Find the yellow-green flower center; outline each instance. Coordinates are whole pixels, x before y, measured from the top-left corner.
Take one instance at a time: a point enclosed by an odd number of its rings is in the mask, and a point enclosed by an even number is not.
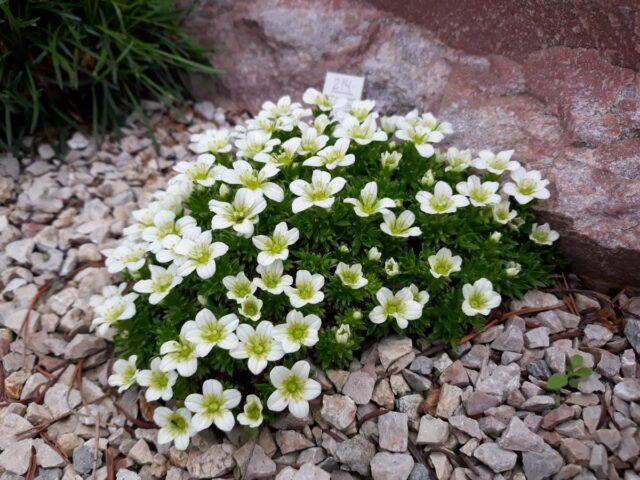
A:
[[[156,370],[152,372],[150,378],[150,386],[156,389],[161,390],[166,389],[169,383],[169,380],[166,373],[161,371]]]
[[[258,403],[256,402],[252,402],[248,404],[247,404],[245,408],[245,414],[250,420],[255,421],[259,420],[261,418],[262,414],[261,409]]]
[[[486,295],[481,292],[475,291],[468,297],[468,303],[473,309],[478,310],[485,308],[487,301]]]
[[[267,356],[271,349],[271,340],[265,336],[260,334],[255,334],[250,337],[246,343],[246,349],[250,356],[260,359]]]
[[[304,380],[295,374],[290,374],[282,383],[280,389],[282,393],[286,398],[293,399],[301,399],[304,391],[305,385]]]
[[[290,324],[287,328],[287,336],[292,340],[299,343],[304,341],[307,338],[309,330],[309,325],[305,323],[301,322],[296,322]]]
[[[211,394],[209,395],[205,395],[203,398],[202,404],[204,408],[204,414],[213,418],[223,412],[224,406],[224,398],[220,395]]]
[[[526,195],[531,195],[536,191],[537,183],[535,180],[529,178],[525,178],[518,183],[518,190],[521,194]]]
[[[209,322],[203,327],[201,335],[202,339],[211,344],[215,344],[222,340],[224,336],[225,332],[224,326],[218,323],[214,322]]]

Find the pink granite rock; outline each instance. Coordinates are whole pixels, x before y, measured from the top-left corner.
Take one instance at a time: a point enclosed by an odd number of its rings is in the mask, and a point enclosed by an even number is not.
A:
[[[262,101],[289,94],[298,98],[307,86],[321,87],[326,70],[366,75],[366,96],[377,100],[380,109],[402,113],[414,107],[430,111],[453,124],[455,132],[448,140],[462,148],[516,148],[516,157],[528,168],[539,169],[552,182],[553,198],[541,206],[538,214],[562,234],[559,244],[572,261],[574,270],[596,287],[640,286],[640,130],[640,79],[634,69],[640,65],[638,18],[632,12],[633,0],[618,0],[605,3],[592,0],[547,4],[541,0],[499,0],[500,7],[467,0],[445,7],[435,0],[392,2],[388,0],[333,0],[329,3],[319,0],[205,0],[198,3],[188,27],[194,36],[205,44],[219,47],[211,61],[226,72],[214,84],[193,79],[195,94],[233,110],[257,111]]]

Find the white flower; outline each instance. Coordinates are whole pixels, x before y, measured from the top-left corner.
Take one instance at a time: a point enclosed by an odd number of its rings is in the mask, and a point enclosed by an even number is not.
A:
[[[398,262],[392,257],[385,261],[384,268],[385,272],[389,278],[398,275],[400,272],[400,270]]]
[[[428,158],[434,155],[435,150],[432,144],[440,142],[445,137],[441,132],[432,130],[426,126],[420,125],[412,125],[404,120],[400,120],[398,124],[398,130],[396,130],[395,134],[397,138],[413,143],[416,149],[421,157]]]
[[[310,366],[307,361],[302,360],[297,362],[289,369],[283,366],[277,366],[272,369],[270,373],[270,379],[272,384],[276,389],[269,397],[267,401],[268,408],[273,411],[282,411],[288,408],[292,415],[298,418],[303,418],[307,416],[309,412],[309,406],[308,401],[317,397],[321,392],[321,387],[319,383],[313,379],[309,379]]]
[[[127,227],[123,231],[124,235],[128,237],[129,240],[136,240],[140,238],[143,231],[148,227],[153,225],[153,218],[159,207],[156,203],[155,205],[133,211],[132,216],[135,222]]]
[[[153,416],[154,421],[160,428],[158,432],[157,439],[159,444],[164,444],[173,442],[176,449],[185,451],[189,444],[190,440],[197,432],[191,422],[191,413],[185,408],[180,408],[175,411],[173,411],[168,408],[160,406],[155,409]]]
[[[215,214],[212,219],[212,230],[225,229],[231,227],[240,235],[246,238],[250,238],[253,234],[254,230],[254,224],[258,223],[258,216],[266,207],[266,202],[262,196],[256,194],[252,191],[246,188],[241,188],[236,192],[234,200],[232,203],[223,202],[218,200],[210,200],[208,205],[210,210]]]
[[[276,104],[271,101],[267,101],[262,104],[262,110],[267,116],[272,118],[292,116],[294,115],[296,111],[301,109],[301,105],[296,102],[291,102],[291,98],[287,95],[280,98]]]
[[[263,304],[262,300],[259,299],[253,295],[251,295],[246,298],[240,303],[239,313],[243,316],[253,321],[258,321],[261,317],[261,309]]]
[[[127,320],[133,317],[136,312],[135,301],[139,295],[135,293],[130,293],[123,296],[119,294],[106,298],[104,302],[93,309],[96,316],[93,320],[91,325],[92,329],[96,329],[99,336],[106,336],[110,326],[115,325],[118,321]]]
[[[297,351],[303,346],[314,346],[318,341],[318,331],[321,325],[321,321],[319,317],[312,314],[305,316],[298,310],[292,310],[287,314],[285,323],[275,326],[273,333],[274,339],[280,342],[285,353],[292,353]]]
[[[300,308],[308,304],[316,304],[322,302],[324,298],[324,294],[321,290],[324,285],[324,279],[322,275],[318,274],[312,274],[306,270],[298,270],[296,276],[295,287],[285,287],[285,294],[288,296],[292,306],[296,308]]]
[[[386,197],[382,198],[377,198],[378,188],[376,182],[368,182],[360,192],[360,196],[358,199],[354,198],[345,198],[343,202],[354,205],[354,212],[360,217],[367,217],[379,213],[384,214],[390,212],[389,209],[395,207],[395,202],[391,199]]]
[[[225,350],[230,350],[236,347],[238,343],[238,339],[234,333],[239,323],[238,317],[234,314],[225,315],[218,319],[210,310],[204,308],[197,313],[194,321],[192,320],[185,322],[182,328],[184,338],[195,346],[195,352],[198,357],[206,357],[215,346]]]
[[[100,252],[106,257],[105,264],[109,273],[118,273],[126,269],[131,273],[139,271],[144,265],[148,246],[144,243],[136,243],[128,242],[120,245],[113,249],[105,249]]]
[[[503,201],[499,203],[492,206],[492,215],[495,221],[501,224],[507,224],[513,220],[517,216],[517,212],[514,210],[510,210],[510,205],[509,201]]]
[[[142,233],[142,238],[149,243],[148,249],[153,253],[157,254],[161,250],[167,246],[171,246],[175,245],[183,233],[189,229],[197,226],[196,220],[190,216],[183,217],[176,221],[174,212],[167,210],[162,210],[154,214],[153,225],[145,229]]]
[[[551,229],[548,223],[541,225],[534,223],[532,226],[532,230],[529,238],[538,244],[545,245],[550,245],[558,239],[559,235],[557,231]]]
[[[398,126],[398,123],[401,119],[401,117],[397,115],[390,116],[384,116],[380,117],[380,125],[382,130],[391,135],[395,132]]]
[[[280,171],[274,164],[267,164],[259,170],[255,170],[246,160],[238,160],[233,163],[233,169],[224,169],[224,171],[220,171],[219,178],[226,183],[234,185],[241,185],[260,196],[264,195],[268,198],[277,202],[281,202],[284,197],[284,192],[282,188],[274,182],[270,182],[269,179],[276,176]]]
[[[327,112],[332,110],[336,104],[329,96],[317,90],[312,88],[308,88],[303,95],[303,101],[308,104],[313,105],[322,111]]]
[[[375,295],[380,305],[375,307],[369,314],[369,318],[373,323],[378,324],[385,322],[389,316],[394,318],[400,328],[405,329],[408,325],[408,321],[420,318],[422,314],[422,305],[414,300],[412,291],[408,288],[404,288],[400,290],[395,294],[386,287],[382,287]]]
[[[239,424],[252,428],[256,428],[261,425],[263,421],[263,416],[262,414],[263,406],[258,396],[251,394],[246,396],[244,408],[242,413],[238,414],[237,419]]]
[[[380,157],[380,161],[383,168],[390,170],[395,170],[399,165],[399,163],[402,157],[402,153],[395,151],[391,152],[383,152]]]
[[[367,255],[368,259],[371,261],[378,261],[380,260],[382,255],[380,251],[375,247],[373,247],[368,250]]]
[[[496,193],[500,186],[498,182],[487,181],[483,183],[480,178],[475,175],[471,175],[466,182],[460,182],[456,185],[456,189],[460,194],[468,196],[471,204],[476,207],[480,207],[499,203],[501,199],[499,194]]]
[[[103,304],[108,299],[116,296],[120,296],[127,286],[127,282],[123,282],[118,285],[111,285],[103,287],[100,294],[95,294],[90,297],[89,303],[91,307],[96,308]]]
[[[198,154],[207,153],[213,154],[218,153],[226,153],[230,151],[232,147],[230,143],[230,135],[228,130],[221,130],[209,129],[202,133],[191,135],[189,149]]]
[[[174,287],[181,283],[183,279],[177,272],[177,266],[171,265],[166,269],[156,265],[150,265],[149,268],[151,275],[151,279],[141,280],[134,284],[133,288],[136,292],[149,294],[149,303],[155,305],[164,299]]]
[[[445,135],[453,133],[452,125],[448,122],[442,122],[438,121],[434,115],[428,112],[422,114],[417,120],[418,124],[423,126],[431,130],[435,131],[440,132]]]
[[[118,387],[118,392],[122,392],[126,390],[136,383],[136,376],[138,372],[136,365],[137,357],[136,355],[131,355],[127,360],[121,359],[116,360],[113,365],[113,374],[108,377],[108,384],[113,387]]]
[[[205,430],[213,424],[221,430],[227,432],[231,430],[235,424],[235,419],[230,410],[236,407],[241,402],[241,395],[239,391],[234,389],[230,389],[224,390],[222,385],[218,380],[210,379],[204,382],[202,388],[202,394],[190,394],[185,399],[184,404],[194,415],[191,421],[194,428],[199,431]]]
[[[214,184],[217,178],[217,169],[212,166],[216,160],[214,156],[210,154],[203,154],[198,156],[196,162],[182,161],[174,166],[174,170],[181,174],[175,177],[179,177],[202,186],[210,187]]]
[[[418,303],[423,306],[427,304],[430,298],[429,292],[423,290],[421,291],[416,285],[412,283],[408,287],[412,294],[414,300]]]
[[[328,172],[315,169],[312,173],[311,183],[298,179],[292,181],[289,187],[293,194],[297,196],[292,203],[292,209],[293,213],[298,213],[314,206],[327,209],[331,207],[335,200],[334,195],[341,191],[346,184],[346,180],[341,177],[336,177],[332,179]]]
[[[266,367],[269,361],[276,361],[280,359],[285,355],[281,345],[273,337],[273,332],[274,328],[271,322],[267,321],[261,321],[255,330],[252,326],[245,324],[239,325],[236,331],[239,341],[238,346],[229,352],[232,358],[243,359],[248,358],[248,367],[251,372],[256,375],[262,372]]]
[[[449,277],[452,273],[460,271],[462,262],[462,258],[459,255],[453,256],[451,251],[447,248],[441,248],[436,254],[428,257],[428,262],[430,266],[430,272],[434,278]]]
[[[221,242],[212,242],[212,235],[211,231],[204,231],[193,236],[182,238],[175,247],[175,251],[179,254],[185,257],[185,261],[178,267],[178,273],[183,276],[187,276],[195,270],[200,278],[207,279],[211,277],[215,274],[216,268],[215,259],[225,254],[228,250],[228,246]]]
[[[200,356],[195,344],[186,339],[186,334],[188,331],[187,322],[182,326],[179,339],[167,341],[160,346],[160,354],[163,355],[160,366],[161,370],[167,372],[173,370],[177,370],[181,377],[188,377],[194,374],[197,369],[197,358]]]
[[[420,209],[424,212],[430,214],[438,214],[453,213],[459,208],[469,205],[469,201],[464,195],[454,195],[450,185],[442,181],[438,181],[435,186],[433,195],[431,192],[420,191],[416,194],[416,198],[420,205]]]
[[[350,266],[342,262],[337,265],[335,273],[340,279],[343,285],[353,289],[359,289],[368,284],[368,280],[362,274],[362,264],[355,264]]]
[[[501,295],[494,291],[492,283],[487,278],[481,278],[472,284],[465,284],[462,288],[464,300],[462,306],[463,312],[468,316],[482,315],[485,316],[489,314],[490,310],[501,304]]]
[[[420,228],[416,226],[412,226],[415,221],[415,215],[410,210],[404,210],[398,217],[391,211],[383,213],[383,218],[384,222],[380,224],[380,227],[383,232],[391,236],[404,238],[412,236],[419,236],[422,232]]]
[[[355,161],[355,155],[347,153],[350,141],[348,138],[339,138],[334,145],[327,146],[318,152],[316,156],[312,156],[303,162],[303,165],[307,166],[320,167],[324,166],[328,171],[338,167],[344,167],[352,165]]]
[[[322,114],[314,118],[313,124],[313,128],[315,128],[318,133],[319,134],[323,134],[326,129],[328,125],[332,123],[332,122],[326,114]]]
[[[227,276],[222,279],[223,284],[227,290],[227,298],[234,300],[238,303],[240,303],[255,292],[256,288],[243,272],[239,272],[236,276]]]
[[[317,152],[325,147],[329,139],[328,135],[320,134],[315,128],[302,123],[299,126],[302,131],[301,142],[297,152],[302,155],[313,155]]]
[[[261,153],[270,153],[276,145],[280,144],[280,140],[276,139],[272,139],[270,134],[261,130],[255,130],[249,132],[243,137],[237,140],[235,144],[238,149],[237,155],[252,159],[257,155]]]
[[[377,113],[372,113],[373,109],[375,106],[375,100],[357,100],[352,102],[347,113],[357,119],[361,122],[365,121],[371,113],[377,119]]]
[[[277,295],[281,294],[285,288],[291,286],[293,282],[293,278],[289,275],[283,275],[283,262],[280,260],[276,260],[267,265],[258,265],[257,272],[261,277],[253,279],[253,284],[259,288],[272,294]]]
[[[288,258],[289,252],[288,247],[296,242],[299,238],[299,230],[296,228],[288,229],[286,222],[281,222],[275,226],[274,232],[271,236],[259,235],[252,238],[254,245],[261,251],[258,255],[258,264],[266,266],[277,260],[284,260]]]
[[[509,277],[513,277],[517,276],[520,272],[522,267],[519,263],[511,261],[508,261],[505,267],[505,272]]]
[[[366,145],[374,141],[383,141],[387,140],[387,134],[381,130],[378,130],[374,116],[369,115],[362,123],[356,118],[352,116],[348,116],[342,120],[340,124],[334,129],[333,136],[337,138],[349,138],[351,139],[360,145]]]
[[[445,158],[447,165],[445,168],[445,171],[462,172],[466,170],[472,166],[472,158],[470,150],[459,150],[454,147],[450,147],[447,152]]]
[[[301,139],[297,137],[293,137],[281,144],[280,152],[260,153],[255,155],[254,161],[269,164],[279,168],[283,168],[291,165],[293,162],[301,143]]]
[[[514,171],[520,168],[520,162],[510,160],[514,152],[514,150],[501,151],[496,154],[488,150],[483,150],[478,153],[478,158],[474,160],[474,167],[478,169],[485,170],[498,175],[502,174],[505,170]]]
[[[349,340],[351,336],[351,330],[349,324],[343,324],[335,331],[335,339],[337,343],[342,344],[346,344]]]
[[[535,199],[548,199],[551,193],[545,188],[550,181],[541,179],[541,175],[539,171],[534,170],[530,171],[520,168],[511,173],[511,182],[506,183],[503,188],[504,193],[512,196],[521,204],[526,204]]]
[[[148,402],[156,401],[160,399],[167,401],[171,399],[173,395],[172,387],[175,385],[178,375],[175,371],[164,372],[160,369],[161,359],[157,357],[152,359],[149,370],[142,370],[138,371],[136,378],[137,383],[146,388],[145,397]]]

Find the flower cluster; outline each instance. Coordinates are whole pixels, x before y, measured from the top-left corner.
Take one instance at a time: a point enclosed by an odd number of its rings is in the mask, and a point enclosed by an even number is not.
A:
[[[322,367],[348,362],[365,337],[379,337],[391,333],[456,340],[502,303],[503,296],[517,296],[546,282],[555,264],[550,246],[559,236],[547,225],[535,224],[531,205],[549,197],[548,182],[513,159],[514,151],[464,151],[438,148],[453,128],[428,113],[380,117],[372,100],[343,103],[310,88],[303,96],[306,107],[286,97],[265,104],[258,115],[232,131],[209,129],[191,136],[192,160],[179,162],[165,190],[157,192],[146,207],[134,212],[121,245],[104,252],[109,273],[121,273],[131,282],[108,287],[90,300],[95,312],[94,326],[100,335],[113,335],[121,359],[115,362],[109,384],[123,390],[135,384],[144,387],[147,400],[172,401],[176,408],[157,407],[154,420],[161,428],[158,439],[185,449],[192,435],[213,425],[227,432],[237,423],[250,427],[261,425],[264,405],[271,413],[287,410],[299,418],[309,414],[309,402],[320,394],[320,384],[312,379],[309,357]],[[253,376],[265,374],[267,381],[259,391],[249,391]]]

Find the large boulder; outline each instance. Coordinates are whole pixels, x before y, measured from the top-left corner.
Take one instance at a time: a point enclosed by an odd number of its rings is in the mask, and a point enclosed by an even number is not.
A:
[[[637,18],[624,0],[606,3],[595,0],[582,0],[560,10],[537,0],[500,0],[503,10],[471,9],[477,2],[462,0],[455,10],[436,8],[438,1],[340,0],[202,0],[192,14],[188,27],[195,38],[217,49],[212,62],[226,72],[214,83],[193,78],[195,94],[235,111],[246,110],[255,113],[263,100],[289,94],[298,97],[307,86],[321,87],[326,70],[366,75],[365,95],[378,101],[380,107],[400,114],[417,106],[453,123],[455,132],[448,140],[460,147],[501,149],[516,148],[516,158],[530,168],[540,169],[552,182],[553,198],[539,208],[539,215],[563,234],[559,243],[579,273],[595,287],[640,286],[640,76],[629,67],[638,68],[640,53],[629,46],[638,42]],[[607,14],[597,14],[613,26],[594,21],[590,4]],[[575,25],[575,29],[548,27],[540,18],[554,19],[549,25]]]

